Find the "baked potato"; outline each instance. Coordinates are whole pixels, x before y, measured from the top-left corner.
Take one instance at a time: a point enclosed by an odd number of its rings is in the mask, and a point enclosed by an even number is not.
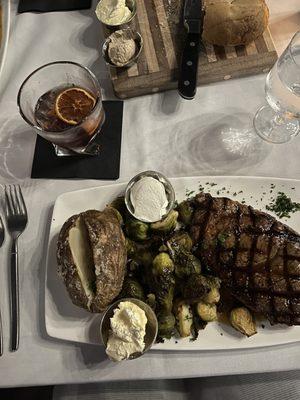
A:
[[[113,208],[108,207],[102,211],[89,210],[69,218],[64,224],[60,232],[57,245],[57,260],[59,268],[59,274],[62,278],[72,301],[76,305],[92,312],[102,312],[119,294],[122,288],[126,267],[126,251],[125,238],[121,228],[119,219]]]

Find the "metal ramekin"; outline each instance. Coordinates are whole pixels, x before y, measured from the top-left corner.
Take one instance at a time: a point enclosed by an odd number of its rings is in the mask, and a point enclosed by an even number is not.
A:
[[[125,202],[127,209],[131,215],[135,218],[144,222],[150,223],[149,222],[137,217],[134,212],[134,208],[133,207],[130,199],[130,195],[131,189],[136,182],[141,179],[145,177],[152,177],[156,179],[161,182],[164,186],[166,193],[168,201],[168,205],[165,213],[162,217],[162,219],[166,217],[170,211],[174,208],[175,200],[175,193],[172,185],[168,179],[165,176],[158,172],[149,170],[151,171],[146,171],[139,174],[133,177],[129,182],[126,188],[125,193]],[[156,222],[158,221],[150,221],[152,222]]]
[[[133,58],[131,59],[125,64],[121,66],[116,65],[112,63],[108,55],[108,47],[111,39],[111,35],[106,39],[103,45],[102,50],[102,55],[107,65],[109,65],[116,68],[127,68],[131,66],[135,63],[136,63],[143,49],[143,40],[141,35],[139,32],[135,32],[128,28],[126,28],[132,32],[133,38],[136,44],[136,52]]]
[[[116,301],[107,308],[102,317],[100,328],[100,334],[102,342],[106,348],[109,336],[110,330],[110,318],[113,317],[114,311],[118,306],[121,302],[128,301],[133,303],[143,309],[147,317],[146,332],[144,340],[145,342],[145,347],[143,352],[136,353],[132,354],[128,360],[130,360],[138,358],[147,352],[152,346],[155,343],[158,331],[158,322],[156,316],[154,312],[149,305],[142,301],[134,298],[125,298]]]
[[[100,19],[99,19],[101,23],[107,27],[107,28],[115,30],[116,29],[123,29],[129,26],[130,25],[136,16],[137,11],[137,7],[136,0],[126,0],[126,6],[130,9],[131,13],[131,15],[129,19],[125,22],[121,24],[111,25],[107,24],[107,23]],[[98,4],[102,2],[102,0],[100,0]]]

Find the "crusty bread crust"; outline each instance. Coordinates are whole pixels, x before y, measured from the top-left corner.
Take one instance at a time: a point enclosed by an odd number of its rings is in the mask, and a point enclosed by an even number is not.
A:
[[[233,45],[245,45],[256,39],[263,34],[268,24],[269,14],[268,8],[264,0],[205,0],[206,8],[206,12],[204,22],[203,38],[205,42],[216,45],[224,46]]]

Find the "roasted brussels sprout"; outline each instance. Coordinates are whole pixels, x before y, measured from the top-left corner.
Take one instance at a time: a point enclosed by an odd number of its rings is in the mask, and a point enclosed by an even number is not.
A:
[[[149,228],[148,224],[138,220],[131,218],[126,221],[125,225],[125,229],[128,236],[132,239],[138,241],[144,241],[148,239]]]
[[[201,319],[198,314],[197,308],[197,304],[194,304],[190,307],[192,307],[193,318],[192,333],[192,339],[190,340],[196,340],[198,337],[200,329],[201,330],[205,329],[207,322]]]
[[[187,251],[184,247],[180,247],[177,243],[168,242],[167,244],[169,249],[169,253],[170,253],[175,265],[175,273],[178,278],[185,278],[192,274],[201,274],[201,265],[200,260],[189,251]]]
[[[174,264],[172,260],[168,254],[163,252],[161,253],[160,253],[154,258],[153,263],[153,273],[154,275],[163,274],[165,271],[166,270],[173,272],[174,270]]]
[[[179,256],[176,258],[177,260],[175,263],[175,273],[178,278],[185,278],[191,275],[192,274],[200,274],[201,272],[201,264],[199,259],[192,254],[188,252],[181,251]]]
[[[257,333],[256,326],[254,319],[252,315],[248,309],[244,307],[240,307],[233,309],[230,314],[230,321],[232,326],[237,330],[243,334],[249,337]]]
[[[153,259],[153,255],[151,251],[145,249],[143,250],[141,249],[135,256],[134,258],[136,262],[137,262],[141,265],[150,267],[152,263]]]
[[[127,210],[125,202],[124,196],[119,196],[110,203],[109,206],[117,210],[121,215],[124,220],[127,213]]]
[[[177,308],[176,313],[178,330],[181,337],[187,337],[191,335],[191,331],[193,323],[193,314],[190,305],[186,304],[180,304]]]
[[[186,200],[178,204],[177,208],[176,208],[179,214],[177,219],[185,225],[189,225],[191,222],[192,217],[193,213],[193,209],[188,200]]]
[[[175,284],[175,280],[173,274],[168,271],[163,274],[154,277],[154,289],[157,302],[159,308],[170,312],[172,310]]]
[[[132,260],[130,260],[127,264],[127,268],[128,274],[135,274],[139,269],[139,265],[136,261]]]
[[[163,311],[158,314],[158,335],[164,338],[171,338],[174,332],[174,329],[176,321],[174,316],[171,312],[167,312]]]
[[[151,293],[147,295],[146,303],[154,310],[155,310],[157,305],[156,303],[156,299],[155,294]]]
[[[209,292],[203,297],[203,301],[209,304],[217,304],[220,300],[220,294],[219,289],[215,288],[211,288]]]
[[[197,305],[197,311],[200,318],[204,321],[209,322],[213,321],[217,319],[217,308],[215,304],[208,304],[201,301]]]
[[[159,308],[169,312],[172,310],[174,293],[175,283],[175,279],[173,273],[174,265],[171,259],[167,253],[160,253],[154,258],[153,263],[152,271],[153,279],[153,288]]]
[[[193,244],[192,240],[188,233],[187,233],[183,231],[178,231],[177,233],[176,231],[168,241],[170,247],[178,245],[177,246],[178,248],[182,248],[187,251],[191,251]]]
[[[183,288],[183,297],[186,299],[192,299],[194,298],[201,299],[206,295],[208,294],[211,289],[207,280],[203,275],[197,274],[194,274],[190,275]]]
[[[144,291],[141,285],[137,280],[130,278],[125,278],[121,292],[119,296],[121,298],[135,298],[143,301],[145,298]]]
[[[137,246],[135,242],[128,238],[126,238],[126,246],[127,254],[127,258],[131,258],[136,252],[137,250]]]
[[[203,301],[210,304],[215,304],[219,302],[220,300],[220,290],[219,292],[220,286],[220,281],[218,278],[214,277],[206,277],[210,287],[210,291],[203,297]]]
[[[150,251],[150,246],[134,242],[133,240],[126,238],[126,240],[127,258],[130,259],[134,260],[137,264],[145,266],[151,266],[152,264],[153,258],[153,254],[151,250]]]
[[[158,251],[161,252],[167,252],[168,251],[168,247],[164,244],[163,244],[159,247]]]
[[[176,228],[178,215],[178,212],[172,209],[169,213],[163,220],[153,223],[150,224],[151,230],[156,231],[163,233],[167,233],[172,231]]]

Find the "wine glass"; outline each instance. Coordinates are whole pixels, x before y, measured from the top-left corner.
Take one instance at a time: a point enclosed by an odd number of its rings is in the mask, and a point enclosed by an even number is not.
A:
[[[269,104],[260,108],[257,112],[254,118],[254,126],[259,136],[266,141],[273,143],[283,143],[287,142],[299,134],[300,126],[300,30],[293,37],[288,46],[270,71],[267,77],[265,87],[266,99]]]

